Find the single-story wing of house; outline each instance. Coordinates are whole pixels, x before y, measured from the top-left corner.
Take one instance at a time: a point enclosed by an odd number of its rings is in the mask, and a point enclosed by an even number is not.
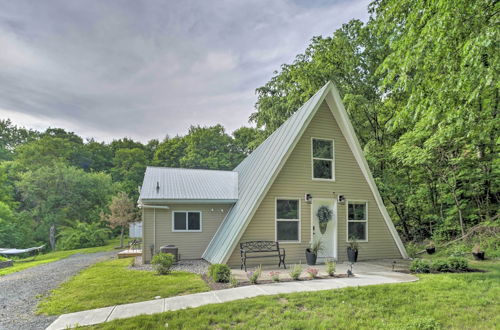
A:
[[[313,241],[321,240],[323,247],[318,256],[320,262],[328,258],[343,261],[347,260],[346,246],[354,239],[359,245],[359,260],[387,258],[407,258],[406,251],[383,202],[339,94],[333,83],[329,82],[312,97],[232,171],[147,167],[139,199],[143,220],[143,260],[148,263],[163,245],[176,245],[181,259],[204,259],[211,263],[226,263],[232,266],[240,266],[240,243],[251,241],[276,241],[285,251],[287,264],[305,262],[305,251]],[[252,260],[257,264],[278,264],[275,259]]]

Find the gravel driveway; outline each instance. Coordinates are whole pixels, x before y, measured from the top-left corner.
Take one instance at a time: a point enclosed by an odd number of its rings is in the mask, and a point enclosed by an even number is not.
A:
[[[76,254],[64,259],[34,267],[0,277],[0,329],[4,330],[13,329],[44,329],[58,316],[53,316],[35,315],[36,307],[41,297],[78,272],[82,269],[94,263],[111,258],[116,252],[112,251],[87,254]]]

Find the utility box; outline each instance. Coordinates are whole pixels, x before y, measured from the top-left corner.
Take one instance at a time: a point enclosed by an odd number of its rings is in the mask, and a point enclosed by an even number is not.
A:
[[[178,252],[178,248],[173,245],[168,245],[166,246],[161,246],[160,248],[160,252],[163,253],[169,253],[173,255],[174,255],[174,260],[176,261],[180,260],[180,256]]]

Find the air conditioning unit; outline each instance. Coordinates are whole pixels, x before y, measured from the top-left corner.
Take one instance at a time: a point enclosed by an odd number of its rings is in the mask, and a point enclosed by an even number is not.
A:
[[[310,194],[305,194],[304,198],[306,203],[312,203],[312,195]]]

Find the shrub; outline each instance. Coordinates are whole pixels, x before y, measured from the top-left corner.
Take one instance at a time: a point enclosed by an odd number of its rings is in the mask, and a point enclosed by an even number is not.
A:
[[[302,272],[302,266],[297,264],[293,266],[289,273],[290,277],[294,280],[298,280],[299,279]]]
[[[10,259],[8,259],[2,256],[0,256],[0,262],[6,261]]]
[[[231,275],[229,280],[231,288],[232,286],[233,288],[238,286],[238,281],[234,275]]]
[[[441,272],[447,272],[450,270],[448,262],[448,259],[436,259],[431,262],[430,267],[432,271]]]
[[[416,244],[412,242],[408,242],[405,247],[409,257],[412,258],[416,258],[418,253],[420,249],[419,245]]]
[[[153,258],[151,263],[152,263],[154,268],[159,275],[165,275],[169,273],[170,273],[172,266],[174,262],[174,255],[169,253],[157,253]]]
[[[431,268],[430,267],[430,263],[426,260],[420,259],[416,259],[414,260],[413,260],[410,266],[410,271],[414,273],[429,273]]]
[[[279,276],[280,272],[275,271],[271,271],[269,274],[271,278],[274,282],[279,282],[280,280]]]
[[[209,274],[209,275],[212,279],[215,282],[228,283],[230,280],[231,275],[231,271],[229,267],[225,264],[211,264],[208,270]]]
[[[317,268],[310,268],[306,270],[307,273],[310,278],[313,279],[317,277],[318,273],[319,272]]]
[[[88,223],[76,221],[73,226],[64,226],[58,236],[58,247],[63,250],[69,250],[92,247],[101,246],[105,245],[110,233],[110,229],[101,227],[99,223],[96,222],[92,223]]]
[[[259,278],[260,278],[262,271],[262,269],[260,265],[259,264],[259,268],[258,266],[255,271],[253,271],[249,272],[247,276],[248,276],[250,283],[255,284],[257,284]]]
[[[330,260],[326,262],[326,270],[328,274],[328,275],[333,277],[335,273],[336,268],[336,264],[335,261],[331,260]]]
[[[448,260],[448,266],[449,270],[454,271],[465,271],[469,268],[468,261],[466,258],[460,257],[450,257]]]

